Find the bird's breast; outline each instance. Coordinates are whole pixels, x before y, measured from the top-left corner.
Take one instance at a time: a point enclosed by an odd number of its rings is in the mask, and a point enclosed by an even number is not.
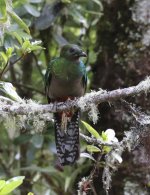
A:
[[[49,87],[49,97],[53,99],[55,99],[68,96],[73,97],[79,97],[83,95],[84,93],[84,89],[82,83],[82,78],[81,76],[76,78],[70,78],[68,74],[68,79],[67,77],[63,78],[59,78],[56,76],[52,76],[51,83],[51,85]]]

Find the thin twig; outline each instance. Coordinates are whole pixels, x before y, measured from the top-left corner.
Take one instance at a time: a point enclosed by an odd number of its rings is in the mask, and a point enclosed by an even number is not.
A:
[[[89,143],[91,143],[95,145],[107,146],[114,147],[114,148],[118,147],[118,144],[116,143],[112,143],[108,142],[110,143],[104,142],[102,140],[87,136],[81,133],[80,132],[80,137]]]
[[[97,193],[93,184],[93,183],[88,184],[90,185],[91,190],[93,193],[93,195],[97,195]]]
[[[37,57],[33,52],[33,56],[36,62],[37,63],[35,63],[38,70],[42,78],[42,80],[44,80],[44,76],[41,69],[40,65],[38,63],[38,58]]]
[[[45,93],[37,89],[32,87],[33,86],[27,85],[26,85],[14,82],[10,82],[13,84],[19,87],[22,87],[36,92],[44,96],[45,94]]]
[[[8,164],[4,161],[4,160],[0,154],[0,164],[7,175],[9,178],[11,174]]]
[[[8,60],[5,66],[0,74],[0,80],[2,78],[3,74],[9,63],[9,62]]]
[[[94,192],[93,193],[97,194],[96,193],[96,192],[93,185],[92,186],[93,179],[96,173],[96,171],[98,167],[100,161],[103,154],[104,153],[99,153],[98,157],[96,161],[92,170],[91,171],[89,176],[85,178],[82,178],[81,182],[79,182],[79,190],[80,194],[83,194],[83,191],[86,195],[87,193],[90,189]]]
[[[19,58],[14,61],[14,62],[12,62],[11,64],[9,60],[7,62],[3,70],[2,70],[2,72],[0,73],[0,80],[2,77],[4,73],[4,71],[6,73],[8,71],[8,68],[7,68],[9,64],[12,66],[20,60],[25,56],[25,54],[22,54],[22,56],[20,56]],[[6,68],[7,68],[7,69]],[[6,71],[5,70],[6,70]]]
[[[11,67],[12,66],[22,59],[25,55],[26,54],[22,54],[20,57],[13,62],[11,63]]]
[[[10,66],[13,66],[25,56],[25,54],[22,54],[21,56],[14,61],[12,62],[10,62]],[[9,66],[6,71],[4,72],[7,72],[9,68]]]
[[[89,181],[92,181],[98,167],[100,161],[102,157],[103,153],[99,153],[98,157],[92,170],[88,178]]]

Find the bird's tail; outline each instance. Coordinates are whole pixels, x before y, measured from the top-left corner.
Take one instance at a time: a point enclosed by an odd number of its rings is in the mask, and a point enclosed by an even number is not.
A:
[[[61,113],[56,113],[54,114],[55,124],[55,133],[56,145],[57,153],[59,161],[62,166],[67,165],[73,164],[78,158],[79,156],[79,118],[80,112],[78,111],[76,111],[72,114],[73,115],[68,117],[68,116],[69,115],[64,112],[60,114]]]

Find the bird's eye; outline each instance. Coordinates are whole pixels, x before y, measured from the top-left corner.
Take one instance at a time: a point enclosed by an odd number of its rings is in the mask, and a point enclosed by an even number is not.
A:
[[[72,47],[69,51],[71,52],[69,53],[72,53],[76,50],[73,48]]]

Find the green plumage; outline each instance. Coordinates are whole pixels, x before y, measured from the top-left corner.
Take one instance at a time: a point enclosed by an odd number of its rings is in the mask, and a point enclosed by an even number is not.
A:
[[[80,97],[80,96],[84,95],[86,89],[86,85],[87,79],[85,66],[83,62],[78,58],[87,56],[77,45],[69,45],[65,45],[62,49],[59,57],[52,60],[49,65],[45,77],[45,88],[47,97],[49,102],[53,101],[64,101],[70,98]],[[57,114],[59,113],[54,114],[55,122],[56,145],[58,157],[61,165],[65,165],[72,164],[77,160],[79,153],[79,111],[73,112],[71,110],[69,114],[64,112]]]
[[[51,68],[51,70],[55,75],[63,80],[67,80],[69,78],[71,80],[78,78],[80,76],[85,74],[85,67],[82,61],[75,62],[77,61],[70,62],[70,60],[60,57],[61,58],[56,58],[53,62]]]

